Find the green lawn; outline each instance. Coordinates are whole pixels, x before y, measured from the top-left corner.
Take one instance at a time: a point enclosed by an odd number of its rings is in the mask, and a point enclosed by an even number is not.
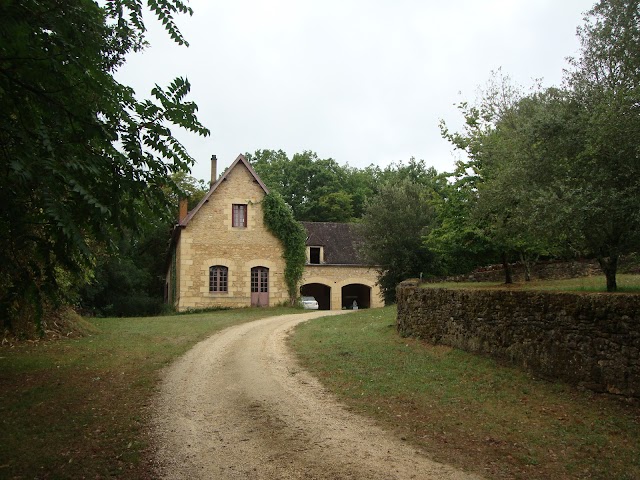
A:
[[[150,401],[156,389],[162,368],[199,341],[228,326],[267,316],[291,313],[298,310],[283,308],[267,309],[243,309],[185,315],[145,318],[110,318],[89,320],[95,333],[82,338],[20,344],[0,348],[0,478],[151,478],[149,444],[147,436]]]
[[[638,405],[603,396],[576,391],[567,386],[534,379],[516,369],[501,366],[490,360],[443,347],[433,347],[413,339],[401,339],[396,333],[394,308],[365,310],[301,324],[291,341],[307,366],[352,409],[371,416],[406,439],[426,448],[438,459],[476,471],[490,478],[640,478],[640,424]],[[151,455],[148,433],[151,400],[158,385],[161,369],[196,343],[223,328],[265,316],[290,313],[295,309],[246,309],[178,316],[128,319],[91,319],[94,334],[81,338],[0,347],[0,478],[152,478]]]
[[[593,292],[606,292],[606,280],[604,276],[594,276],[560,280],[533,280],[530,282],[523,282],[506,285],[502,282],[452,282],[428,283],[421,285],[423,288],[476,289],[488,289],[503,288],[527,290],[564,291]],[[622,293],[633,293],[640,292],[640,275],[628,274],[619,274],[617,277],[618,291]]]
[[[314,374],[351,409],[372,417],[407,440],[426,449],[437,459],[477,472],[490,478],[521,479],[640,479],[640,417],[638,403],[628,403],[620,399],[578,391],[571,387],[538,379],[515,368],[501,365],[492,360],[442,346],[432,346],[418,340],[400,338],[395,330],[395,308],[360,310],[346,316],[329,317],[305,323],[297,328],[291,342],[304,366]]]

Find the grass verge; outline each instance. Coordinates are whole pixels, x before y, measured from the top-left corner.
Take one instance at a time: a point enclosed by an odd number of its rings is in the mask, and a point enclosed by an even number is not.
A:
[[[395,329],[395,307],[364,310],[344,316],[328,317],[301,324],[292,335],[290,342],[305,367],[315,375],[350,408],[359,413],[370,416],[405,439],[425,449],[437,460],[455,465],[491,478],[518,479],[640,479],[640,415],[637,403],[627,403],[615,398],[575,390],[571,387],[538,379],[515,368],[501,365],[492,360],[442,346],[433,346],[419,340],[399,337]]]
[[[90,319],[95,333],[81,338],[42,342],[28,342],[0,349],[0,478],[152,478],[150,444],[147,435],[148,408],[160,376],[160,370],[199,341],[226,327],[263,317],[295,312],[289,308],[242,309],[166,317]]]
[[[502,282],[452,282],[430,283],[422,284],[422,288],[477,289],[496,289],[529,290],[558,291],[571,292],[571,291],[584,292],[606,292],[606,278],[602,275],[559,280],[533,280],[529,282],[520,282],[507,285]],[[640,275],[632,274],[617,274],[618,293],[635,293],[640,292]]]

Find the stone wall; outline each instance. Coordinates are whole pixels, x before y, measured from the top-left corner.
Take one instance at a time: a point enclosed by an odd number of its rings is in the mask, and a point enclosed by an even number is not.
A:
[[[542,376],[559,379],[597,391],[640,398],[640,295],[610,294],[557,293],[501,290],[455,290],[419,287],[415,282],[403,282],[397,290],[398,307],[397,328],[402,335],[419,337],[431,342],[443,344],[509,361]]]
[[[603,274],[596,260],[577,260],[569,262],[549,261],[536,263],[532,266],[531,273],[532,279],[551,280],[582,277]],[[479,268],[470,273],[456,276],[436,278],[425,280],[430,283],[436,283],[445,281],[452,282],[503,282],[505,278],[504,270],[502,264],[497,264]],[[518,262],[510,265],[512,272],[512,277],[514,282],[523,282],[525,275],[525,269],[523,264]]]

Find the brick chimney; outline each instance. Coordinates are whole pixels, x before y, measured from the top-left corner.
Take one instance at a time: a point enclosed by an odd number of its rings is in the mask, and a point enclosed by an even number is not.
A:
[[[186,217],[188,213],[188,202],[186,198],[181,198],[179,201],[179,210],[178,223],[182,223],[183,221]]]
[[[211,172],[210,187],[214,185],[214,184],[217,180],[217,157],[216,155],[212,155],[211,160]]]

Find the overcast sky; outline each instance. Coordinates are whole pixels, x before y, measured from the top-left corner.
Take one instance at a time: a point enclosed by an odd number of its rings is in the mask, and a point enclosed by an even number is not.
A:
[[[131,56],[117,77],[145,98],[155,83],[165,87],[175,76],[186,76],[193,86],[189,98],[199,105],[199,119],[213,132],[209,138],[184,134],[178,135],[197,162],[191,173],[197,178],[208,179],[211,154],[217,154],[219,171],[229,165],[238,154],[263,149],[282,149],[290,155],[310,149],[322,157],[360,168],[372,164],[382,166],[414,156],[441,171],[450,171],[457,156],[448,142],[441,138],[438,126],[440,118],[455,127],[462,119],[454,105],[463,100],[475,100],[478,87],[486,84],[492,70],[500,69],[525,87],[541,77],[545,86],[560,85],[567,57],[578,54],[576,28],[596,0],[272,0],[190,1],[195,15],[178,17],[178,24],[191,47],[174,46],[156,22],[148,18],[150,49]]]

